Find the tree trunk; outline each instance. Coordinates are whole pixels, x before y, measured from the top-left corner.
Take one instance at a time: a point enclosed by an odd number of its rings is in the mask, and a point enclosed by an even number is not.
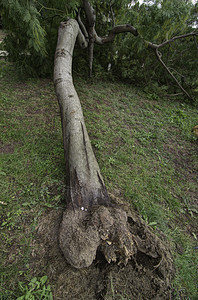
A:
[[[107,203],[108,205],[109,199],[100,171],[99,167],[92,149],[85,124],[81,105],[77,94],[73,84],[72,75],[72,61],[73,51],[77,36],[80,34],[79,25],[75,20],[72,19],[61,23],[59,30],[57,46],[55,55],[54,76],[54,82],[61,113],[64,148],[66,165],[67,185],[67,198],[74,209],[80,208],[83,210],[87,210],[90,206]]]
[[[67,181],[67,208],[63,215],[59,233],[59,245],[67,261],[76,268],[81,268],[90,266],[95,258],[97,251],[101,251],[108,262],[119,260],[126,263],[133,254],[135,250],[132,235],[128,229],[126,212],[112,204],[106,190],[100,171],[99,167],[93,152],[84,121],[81,105],[77,94],[73,85],[72,74],[72,59],[75,42],[77,37],[84,47],[86,42],[79,28],[78,23],[74,20],[69,20],[60,24],[59,29],[57,47],[55,55],[54,76],[54,82],[61,113],[64,148],[66,165]]]

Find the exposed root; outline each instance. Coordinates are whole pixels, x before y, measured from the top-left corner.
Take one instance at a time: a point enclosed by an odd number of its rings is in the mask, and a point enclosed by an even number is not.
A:
[[[108,263],[119,261],[117,262],[126,264],[131,257],[135,254],[135,250],[133,236],[129,230],[127,223],[127,216],[126,212],[118,208],[99,206],[97,206],[92,208],[89,212],[79,210],[75,211],[69,210],[64,212],[59,234],[60,247],[67,261],[76,268],[81,268],[90,266],[95,258],[97,250],[102,251]]]
[[[164,235],[160,232],[160,239],[141,219],[134,211],[129,210],[125,204],[116,201],[122,209],[105,208],[101,206],[93,208],[90,212],[81,211],[77,212],[67,211],[63,213],[62,210],[52,209],[48,210],[44,215],[39,218],[39,222],[37,230],[37,235],[32,245],[32,256],[30,264],[30,268],[33,276],[43,276],[43,269],[48,276],[53,292],[53,296],[55,300],[67,299],[72,300],[85,299],[90,300],[109,299],[116,293],[116,298],[139,299],[152,299],[156,300],[163,299],[171,299],[171,281],[174,275],[174,268],[173,261],[169,247]],[[65,257],[76,266],[81,268],[77,270],[67,263]],[[62,244],[64,255],[60,249],[59,245],[61,234],[63,239]],[[82,268],[81,265],[90,265],[96,254],[96,258],[89,268]],[[107,263],[109,262],[116,259],[118,263]],[[129,260],[125,267],[121,262],[125,263]],[[91,233],[92,243],[89,239]],[[124,232],[124,237],[120,234]]]
[[[126,265],[129,259],[131,259],[136,262],[148,257],[148,261],[152,261],[152,269],[157,269],[163,278],[166,278],[168,268],[172,268],[172,260],[169,252],[164,251],[164,247],[159,238],[153,233],[151,231],[141,219],[133,214],[127,213],[121,208],[113,207],[95,206],[88,212],[79,210],[75,211],[69,210],[64,212],[59,234],[59,239],[60,247],[66,260],[74,267],[79,269],[80,268],[89,267],[94,260],[98,251],[103,254],[108,263],[115,262]]]

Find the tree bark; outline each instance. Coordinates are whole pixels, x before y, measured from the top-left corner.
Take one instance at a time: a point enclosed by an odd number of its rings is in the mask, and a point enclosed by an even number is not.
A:
[[[97,251],[101,251],[108,262],[117,261],[127,263],[128,259],[135,254],[135,250],[133,236],[130,231],[127,222],[127,215],[125,211],[113,204],[107,193],[100,171],[99,167],[93,152],[84,121],[81,105],[73,84],[72,75],[72,58],[76,37],[84,47],[86,42],[79,28],[77,21],[73,20],[69,20],[66,22],[62,22],[59,28],[57,47],[55,55],[54,74],[54,83],[61,113],[63,137],[67,179],[67,208],[63,215],[62,221],[60,225],[59,236],[59,244],[64,256],[69,263],[76,268],[81,268],[90,266],[95,258]]]
[[[88,48],[89,68],[89,77],[92,77],[93,61],[94,43],[96,43],[100,45],[104,45],[105,43],[112,42],[115,38],[116,34],[127,32],[129,32],[136,36],[138,35],[137,29],[132,26],[133,25],[127,24],[119,25],[112,28],[109,32],[108,36],[103,37],[99,37],[96,32],[95,27],[96,17],[94,9],[88,0],[83,0],[83,7],[86,15],[87,23],[87,29],[85,29],[85,27],[81,20],[80,15],[80,11],[78,11],[78,21],[81,28],[86,35],[87,35],[88,32],[89,42]]]
[[[74,209],[80,208],[83,210],[87,210],[90,206],[98,204],[108,204],[109,198],[100,171],[99,167],[92,149],[85,124],[81,105],[77,94],[73,84],[72,75],[72,59],[74,46],[77,38],[80,35],[79,39],[83,42],[78,23],[75,20],[71,19],[69,21],[60,23],[57,46],[55,55],[54,72],[54,83],[61,113],[63,137],[64,149],[66,165],[67,183],[67,197],[69,204],[73,206]],[[86,44],[85,39],[83,44]]]

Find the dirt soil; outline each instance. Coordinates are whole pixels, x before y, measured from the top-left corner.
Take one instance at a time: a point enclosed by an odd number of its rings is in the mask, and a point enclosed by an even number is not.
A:
[[[37,229],[37,233],[32,245],[31,264],[32,274],[37,276],[45,271],[48,276],[53,290],[54,300],[65,299],[93,299],[154,299],[171,299],[171,281],[174,275],[174,266],[168,243],[161,233],[160,238],[156,236],[146,224],[133,212],[128,209],[126,214],[127,216],[127,225],[130,232],[134,239],[134,245],[136,245],[136,250],[127,264],[114,262],[108,263],[101,251],[98,249],[96,256],[91,266],[85,268],[77,269],[68,264],[59,246],[59,231],[64,213],[62,209],[49,209],[40,219]]]

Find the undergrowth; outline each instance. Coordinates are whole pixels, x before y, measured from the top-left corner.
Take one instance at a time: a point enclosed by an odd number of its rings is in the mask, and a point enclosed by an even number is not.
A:
[[[197,124],[197,108],[181,98],[175,99],[161,96],[159,91],[154,97],[138,88],[123,83],[92,80],[92,83],[76,77],[75,84],[82,104],[86,122],[92,145],[103,175],[108,191],[118,197],[122,198],[135,208],[145,221],[157,231],[163,231],[170,243],[174,254],[177,271],[173,287],[174,299],[195,299],[196,295],[197,237],[197,229],[196,218],[198,213],[197,202],[197,141],[190,130]],[[1,276],[0,287],[0,299],[26,299],[24,295],[29,292],[29,287],[34,283],[35,293],[44,293],[41,298],[51,293],[50,286],[44,288],[47,278],[44,269],[35,275],[30,265],[30,254],[33,250],[32,241],[39,216],[48,208],[64,206],[65,179],[64,156],[59,110],[52,81],[48,80],[32,79],[21,82],[16,76],[12,65],[0,60],[0,97],[2,109],[1,124],[2,131],[0,148],[1,152],[1,167],[0,174],[1,180],[0,221],[1,239],[0,272]]]

